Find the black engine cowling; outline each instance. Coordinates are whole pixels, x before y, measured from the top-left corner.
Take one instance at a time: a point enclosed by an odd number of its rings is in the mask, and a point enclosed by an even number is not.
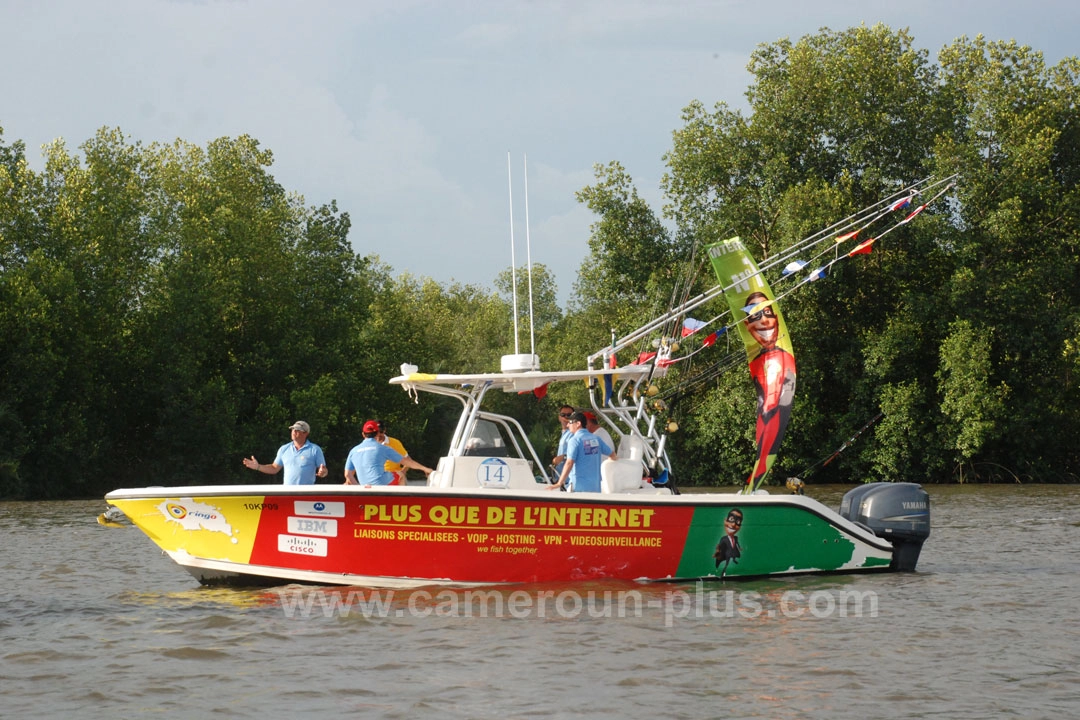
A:
[[[888,483],[880,482],[867,484],[851,490],[844,495],[839,512],[842,517],[867,527],[876,535],[889,541],[894,547],[893,559],[890,567],[895,570],[914,571],[924,542],[930,533],[930,510],[929,495],[916,483]]]

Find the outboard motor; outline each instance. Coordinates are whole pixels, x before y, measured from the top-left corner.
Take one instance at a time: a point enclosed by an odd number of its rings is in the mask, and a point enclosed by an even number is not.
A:
[[[915,569],[923,543],[930,533],[929,495],[916,483],[893,483],[879,482],[866,484],[851,490],[843,496],[839,514],[843,517],[867,528],[879,537],[888,540],[894,547],[893,559],[890,566],[892,570],[911,571]]]

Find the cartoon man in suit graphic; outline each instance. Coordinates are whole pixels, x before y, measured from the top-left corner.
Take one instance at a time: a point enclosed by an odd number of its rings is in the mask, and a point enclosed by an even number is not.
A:
[[[724,527],[725,533],[717,545],[714,555],[717,569],[723,564],[723,570],[720,574],[722,578],[726,572],[729,563],[733,562],[738,563],[742,549],[738,540],[737,534],[741,527],[743,520],[743,512],[737,508],[732,508],[724,520]]]

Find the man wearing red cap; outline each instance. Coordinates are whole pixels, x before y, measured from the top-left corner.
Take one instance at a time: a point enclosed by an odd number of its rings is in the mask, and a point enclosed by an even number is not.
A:
[[[364,440],[350,451],[345,467],[345,484],[382,485],[393,484],[394,474],[385,470],[385,464],[389,461],[402,464],[430,475],[431,469],[385,445],[380,444],[376,438],[379,432],[379,423],[374,420],[368,420],[363,427]]]

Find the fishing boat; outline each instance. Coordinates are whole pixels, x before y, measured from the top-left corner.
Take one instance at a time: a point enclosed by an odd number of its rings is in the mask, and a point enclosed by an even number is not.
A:
[[[906,209],[912,200],[952,186],[944,181],[923,181],[813,236],[760,269],[737,237],[707,246],[717,285],[587,356],[582,369],[544,372],[534,351],[506,355],[498,371],[469,374],[434,374],[403,363],[400,375],[389,380],[420,402],[457,402],[462,407],[447,447],[425,485],[360,485],[154,487],[111,491],[105,499],[202,583],[249,584],[297,582],[375,587],[457,586],[592,580],[685,581],[809,573],[913,571],[930,530],[929,498],[922,486],[911,482],[869,483],[847,493],[836,511],[801,493],[801,481],[793,478],[793,492],[768,492],[764,486],[786,428],[795,386],[794,356],[778,300],[800,284],[825,276],[830,265],[863,253],[890,230],[860,241],[859,232],[902,210],[890,229],[909,221],[929,203]],[[677,458],[670,457],[668,440],[677,427],[665,418],[657,388],[682,358],[708,348],[725,333],[738,337],[758,394],[757,457],[744,485],[729,492],[679,492]],[[601,492],[564,492],[553,489],[554,475],[517,418],[493,410],[490,399],[499,393],[544,395],[553,383],[585,383],[591,409],[618,445],[616,458],[603,461]],[[775,295],[766,274],[782,267],[782,278],[804,274],[788,291]],[[825,245],[832,251],[823,266],[792,258]],[[726,304],[714,321],[696,322],[691,312]],[[617,357],[643,347],[628,365],[618,366]]]

